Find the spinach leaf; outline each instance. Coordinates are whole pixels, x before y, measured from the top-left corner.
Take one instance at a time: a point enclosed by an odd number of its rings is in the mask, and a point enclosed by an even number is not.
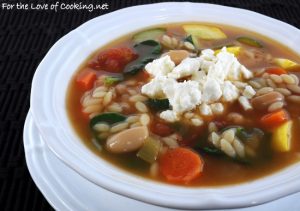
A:
[[[151,62],[155,59],[158,58],[162,51],[162,47],[161,47],[160,43],[157,42],[153,40],[146,40],[144,41],[139,43],[134,46],[134,48],[138,54],[139,56],[139,58],[130,63],[125,67],[124,72],[126,74],[133,75],[142,70],[147,63]]]
[[[115,123],[125,121],[127,117],[118,113],[110,112],[106,112],[108,113],[103,113],[98,115],[94,117],[90,120],[90,127],[93,131],[94,124],[95,125],[102,122],[110,125],[115,124]]]
[[[186,42],[188,42],[194,45],[193,40],[191,35],[187,36],[184,40]]]
[[[169,100],[167,99],[150,99],[146,102],[148,106],[154,110],[158,111],[163,110],[169,109],[170,105]]]
[[[259,141],[263,139],[265,135],[265,134],[262,130],[258,128],[254,128],[246,130],[245,128],[238,127],[236,131],[236,135],[240,140],[245,141]]]
[[[220,150],[214,147],[205,147],[201,149],[203,150],[203,151],[208,154],[215,155],[224,155],[224,153]]]

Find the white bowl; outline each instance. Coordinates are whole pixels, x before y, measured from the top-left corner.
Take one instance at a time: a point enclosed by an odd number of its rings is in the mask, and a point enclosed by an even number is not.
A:
[[[121,170],[95,155],[83,144],[72,128],[68,119],[66,111],[66,90],[73,74],[79,66],[94,50],[119,37],[146,27],[167,23],[182,22],[207,22],[231,25],[251,30],[267,36],[282,43],[300,53],[300,31],[293,27],[280,21],[250,11],[215,5],[195,3],[162,3],[133,7],[124,9],[92,19],[60,39],[50,50],[39,66],[34,76],[31,97],[31,105],[34,121],[49,148],[64,162],[84,177],[96,184],[108,190],[128,197],[157,205],[176,208],[197,209],[229,208],[251,206],[266,202],[300,191],[300,163],[295,164],[275,174],[250,182],[237,185],[211,188],[188,188],[159,183],[141,178],[137,176]]]

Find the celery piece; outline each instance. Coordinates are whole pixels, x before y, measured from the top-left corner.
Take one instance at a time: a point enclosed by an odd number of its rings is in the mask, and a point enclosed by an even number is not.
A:
[[[105,77],[104,82],[106,86],[110,86],[114,84],[123,80],[121,77],[110,76],[106,76],[108,77]]]
[[[149,163],[153,163],[157,159],[158,155],[161,145],[160,141],[156,139],[149,137],[148,137],[145,142],[143,146],[137,153],[137,157],[138,157]]]

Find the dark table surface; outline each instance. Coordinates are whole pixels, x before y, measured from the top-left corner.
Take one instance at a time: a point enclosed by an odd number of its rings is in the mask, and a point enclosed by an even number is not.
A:
[[[24,121],[30,105],[29,101],[30,95],[30,90],[32,78],[38,65],[53,44],[64,35],[81,24],[94,17],[123,8],[130,6],[151,3],[157,3],[163,1],[151,0],[135,0],[127,1],[123,0],[105,1],[100,0],[96,1],[85,0],[84,3],[98,3],[96,4],[108,3],[109,9],[104,11],[99,10],[91,12],[85,11],[58,11],[14,10],[5,10],[0,6],[0,210],[53,210],[36,186],[31,178],[27,168],[24,154],[23,139],[22,134]],[[252,10],[283,21],[300,28],[300,5],[299,0],[214,0],[212,1],[196,1],[202,2],[218,4]],[[30,2],[37,3],[37,2],[44,3],[53,1],[28,1],[0,0],[1,4],[5,2],[14,3],[21,2],[26,3]],[[59,2],[74,3],[75,1],[62,0]]]

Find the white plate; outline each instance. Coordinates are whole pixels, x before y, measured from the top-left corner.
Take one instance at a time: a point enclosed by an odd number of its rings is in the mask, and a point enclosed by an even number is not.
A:
[[[67,166],[54,155],[52,151],[48,149],[41,137],[34,123],[30,111],[27,116],[24,128],[24,143],[26,160],[28,168],[33,179],[36,184],[50,204],[57,210],[88,210],[95,211],[103,210],[107,211],[112,210],[117,211],[132,210],[155,211],[172,211],[172,209],[165,208],[152,205],[141,202],[121,196],[108,191],[90,182],[82,177],[73,170]],[[237,210],[248,211],[261,211],[270,210],[274,211],[279,210],[297,211],[300,210],[300,193],[298,193],[269,203],[254,207],[239,209]]]
[[[217,5],[186,3],[165,3],[139,6],[124,9],[92,19],[60,39],[51,49],[40,64],[34,76],[31,95],[32,116],[42,137],[49,148],[63,161],[70,167],[90,181],[110,191],[149,203],[168,207],[192,209],[200,208],[207,209],[242,207],[261,204],[300,191],[300,163],[292,165],[267,177],[241,184],[221,187],[201,187],[193,188],[181,187],[145,179],[121,170],[93,153],[85,146],[71,126],[66,111],[66,100],[67,88],[72,75],[84,59],[97,48],[120,36],[140,29],[144,27],[167,23],[196,21],[220,23],[250,29],[284,43],[289,47],[300,53],[300,31],[294,27],[274,19],[249,11]]]

